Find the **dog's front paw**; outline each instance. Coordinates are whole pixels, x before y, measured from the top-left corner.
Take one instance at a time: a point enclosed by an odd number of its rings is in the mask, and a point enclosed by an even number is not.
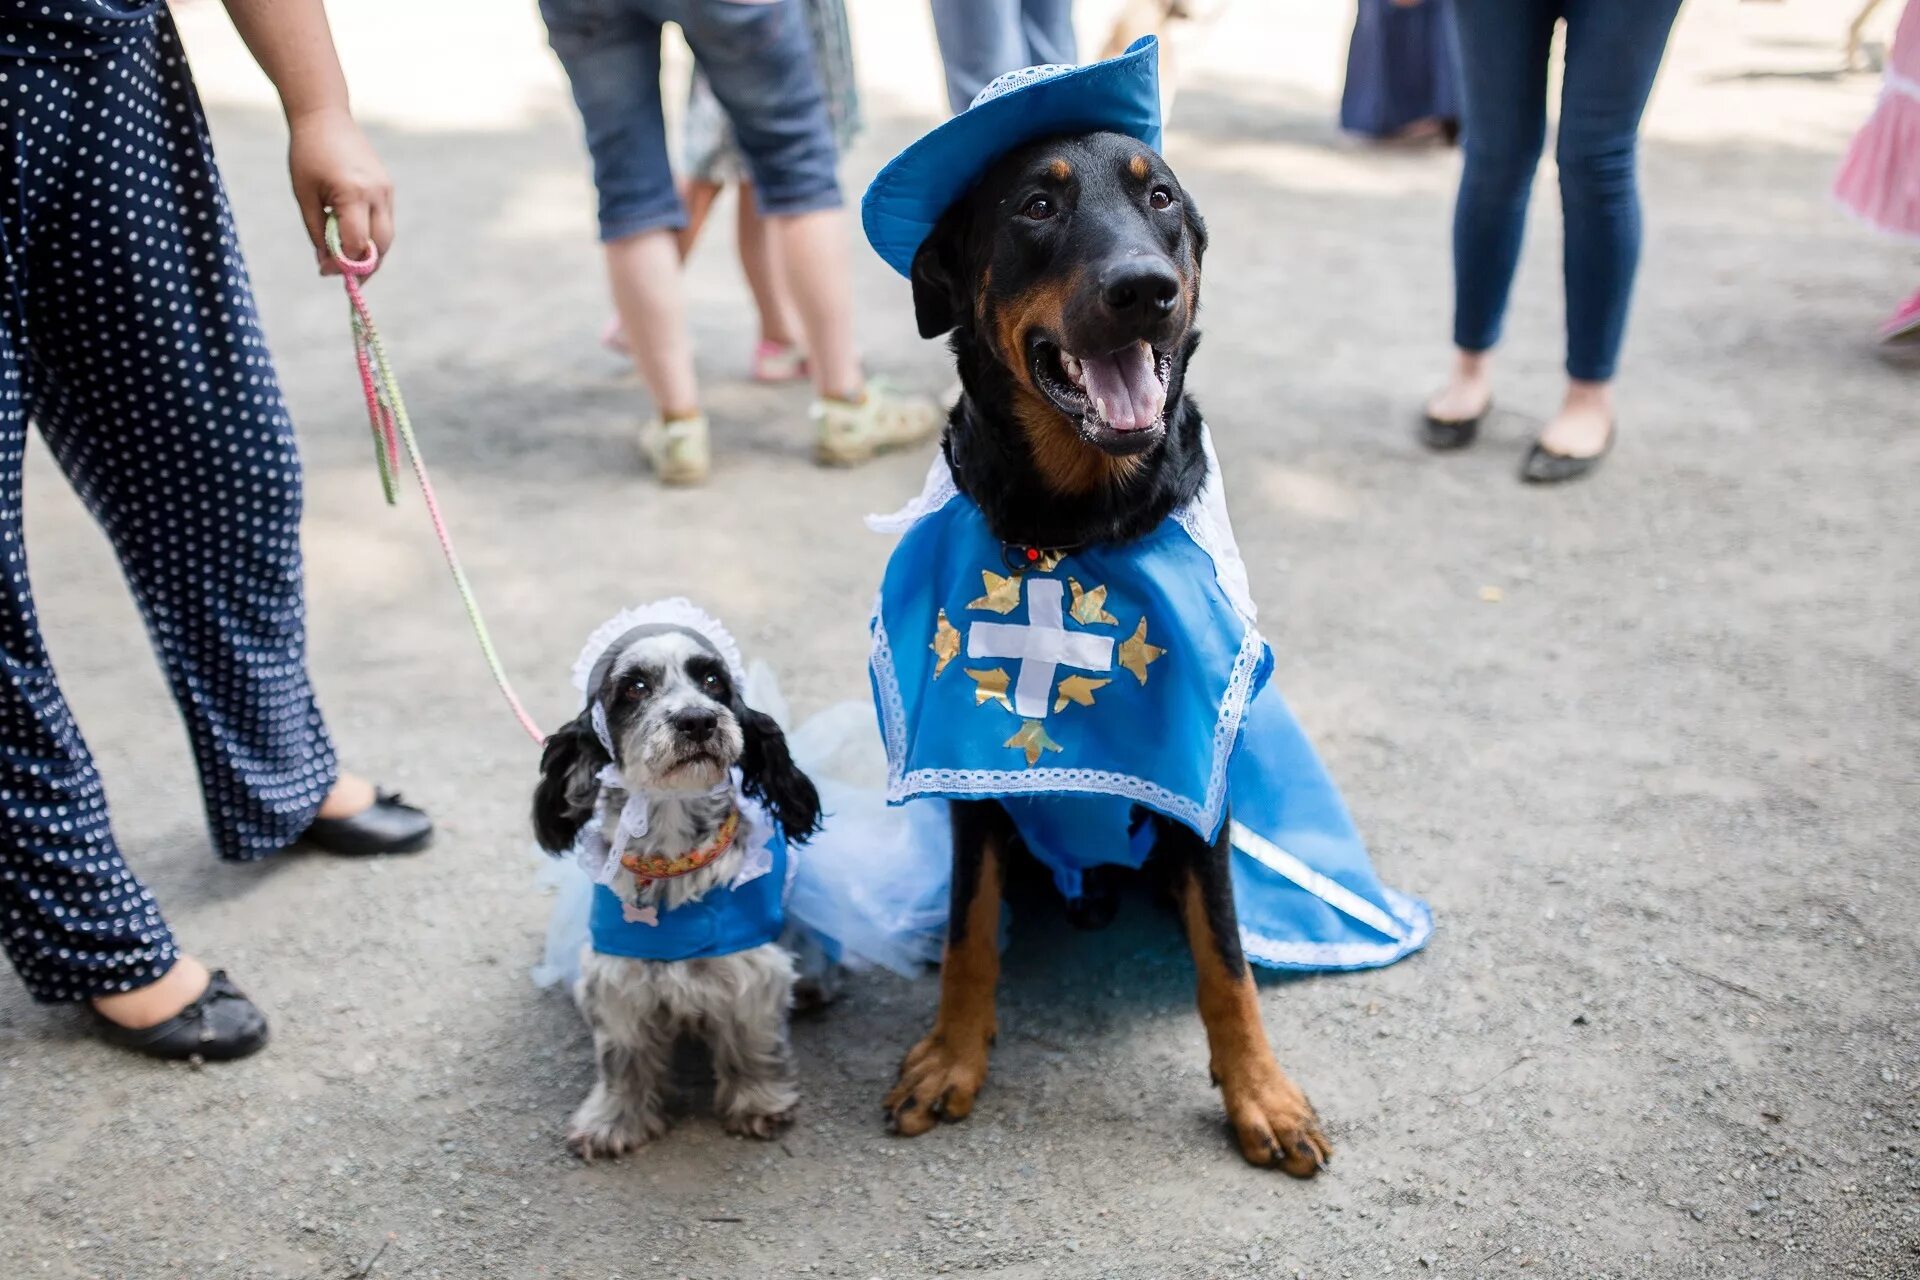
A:
[[[1283,1073],[1237,1085],[1230,1081],[1222,1085],[1227,1112],[1245,1160],[1259,1167],[1276,1167],[1297,1178],[1311,1178],[1327,1165],[1334,1150],[1320,1128],[1317,1114],[1301,1090]]]
[[[938,1121],[961,1121],[969,1115],[988,1072],[988,1045],[985,1037],[954,1038],[936,1029],[912,1048],[903,1062],[896,1083],[883,1100],[890,1131],[903,1136],[916,1136],[930,1130]]]
[[[663,1135],[669,1126],[661,1112],[619,1105],[614,1099],[596,1090],[579,1109],[571,1121],[566,1140],[568,1148],[581,1159],[618,1158],[634,1151]]]

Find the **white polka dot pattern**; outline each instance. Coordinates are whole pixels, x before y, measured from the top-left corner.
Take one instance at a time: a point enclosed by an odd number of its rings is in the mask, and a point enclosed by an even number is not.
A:
[[[190,732],[216,851],[225,859],[253,860],[283,849],[308,825],[336,775],[335,756],[306,675],[299,525],[300,463],[190,74],[165,10],[128,22],[134,4],[49,2],[46,21],[0,25],[0,477],[0,941],[35,999],[64,1002],[145,985],[167,969],[177,951],[151,894],[126,867],[114,841],[99,777],[54,677],[37,625],[21,534],[22,468],[30,420],[115,546]]]

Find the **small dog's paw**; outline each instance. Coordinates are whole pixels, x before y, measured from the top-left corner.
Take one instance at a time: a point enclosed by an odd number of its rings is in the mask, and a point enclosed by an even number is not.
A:
[[[739,1136],[763,1140],[772,1139],[793,1123],[797,1108],[790,1106],[783,1110],[774,1112],[745,1110],[729,1113],[723,1117],[723,1126],[728,1132]]]
[[[985,1081],[989,1064],[986,1040],[966,1045],[955,1044],[939,1031],[929,1034],[911,1049],[904,1060],[896,1083],[883,1100],[890,1131],[903,1136],[916,1136],[930,1130],[937,1122],[964,1120],[970,1113],[976,1096]]]
[[[665,1117],[656,1113],[640,1113],[624,1111],[610,1115],[589,1112],[589,1107],[584,1106],[572,1122],[566,1140],[568,1148],[579,1158],[589,1161],[600,1158],[618,1158],[634,1151],[663,1135],[668,1127]]]
[[[1320,1127],[1317,1115],[1302,1091],[1283,1075],[1245,1087],[1225,1089],[1226,1109],[1244,1158],[1255,1166],[1277,1168],[1297,1178],[1311,1178],[1326,1166],[1334,1150]]]

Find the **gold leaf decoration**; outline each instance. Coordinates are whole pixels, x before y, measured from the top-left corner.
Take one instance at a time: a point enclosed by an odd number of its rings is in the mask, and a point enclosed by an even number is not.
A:
[[[1063,748],[1048,735],[1040,720],[1025,720],[1019,730],[1002,745],[1022,750],[1026,756],[1027,765],[1031,767],[1037,763],[1043,751],[1061,752]]]
[[[985,594],[968,603],[966,607],[971,610],[982,610],[1004,615],[1010,613],[1019,606],[1020,598],[1021,576],[1018,572],[1005,577],[988,570],[981,570]]]
[[[1011,713],[1013,707],[1008,695],[1009,681],[1008,673],[1003,668],[989,668],[984,670],[965,669],[965,673],[976,682],[975,696],[977,705],[982,705],[990,701],[997,701]]]
[[[1058,694],[1052,711],[1057,713],[1063,710],[1070,702],[1085,706],[1094,706],[1094,691],[1111,683],[1110,679],[1096,679],[1081,675],[1072,675],[1061,680],[1058,687]]]
[[[1107,592],[1106,586],[1097,586],[1089,590],[1083,589],[1076,579],[1069,577],[1068,583],[1072,599],[1070,613],[1074,620],[1084,625],[1106,624],[1117,625],[1118,619],[1104,609]]]
[[[938,613],[934,638],[929,647],[938,656],[932,679],[939,679],[948,664],[961,650],[962,645],[961,634],[949,621],[943,608]]]
[[[1047,573],[1053,572],[1066,557],[1067,552],[1060,550],[1041,550],[1038,558],[1033,567],[1040,572]]]
[[[1143,616],[1131,637],[1119,645],[1119,664],[1133,674],[1142,686],[1147,682],[1149,666],[1168,652],[1164,648],[1150,644],[1146,641],[1147,619]]]

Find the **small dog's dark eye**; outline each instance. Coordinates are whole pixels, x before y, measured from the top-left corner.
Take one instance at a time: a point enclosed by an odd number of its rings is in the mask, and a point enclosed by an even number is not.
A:
[[[646,680],[641,677],[635,677],[621,690],[621,697],[628,701],[637,701],[643,697],[650,691]]]
[[[1053,200],[1045,196],[1035,196],[1025,206],[1022,210],[1022,215],[1030,220],[1039,221],[1047,220],[1055,216],[1056,210]]]
[[[704,688],[711,689],[715,689],[719,687],[720,683],[719,677],[715,674],[710,672],[704,676],[702,682]]]
[[[1166,186],[1156,186],[1150,193],[1149,200],[1151,207],[1156,210],[1163,210],[1171,206],[1174,200],[1172,192]]]

